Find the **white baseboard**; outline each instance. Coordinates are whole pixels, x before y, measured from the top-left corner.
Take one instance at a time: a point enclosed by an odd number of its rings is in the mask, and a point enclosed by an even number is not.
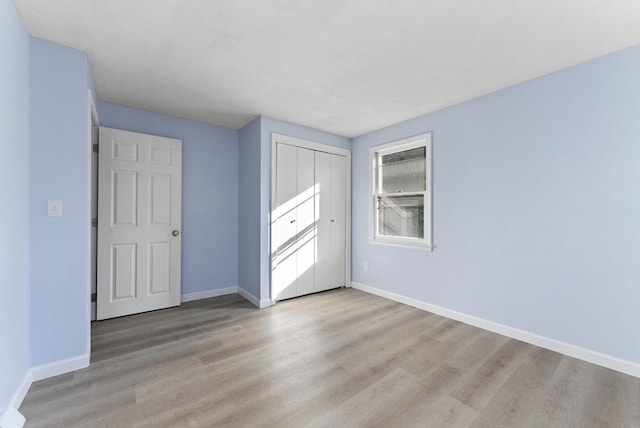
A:
[[[85,368],[89,366],[90,358],[88,354],[50,363],[34,367],[31,370],[32,380],[36,381],[48,378],[62,374]]]
[[[233,294],[238,292],[238,286],[229,287],[220,289],[215,289],[198,292],[185,294],[181,295],[181,302],[186,302],[203,299],[221,296],[224,295]]]
[[[359,290],[427,311],[490,331],[582,360],[636,377],[640,377],[640,364],[629,361],[578,346],[570,344],[505,325],[459,312],[387,291],[355,282],[352,282],[352,287]]]
[[[19,409],[32,383],[32,370],[29,370],[25,375],[17,390],[15,391],[8,404],[0,416],[0,428],[22,428],[25,422],[24,418],[17,409]]]
[[[0,416],[0,428],[21,428],[24,426],[25,420],[24,416],[13,406],[9,406]]]
[[[15,409],[19,409],[33,381],[32,370],[29,370],[25,375],[20,385],[12,397],[10,403],[9,401],[9,406],[13,406]]]
[[[33,382],[77,370],[88,367],[90,358],[88,354],[34,367],[27,372],[20,385],[13,395],[7,407],[0,417],[0,428],[22,428],[25,422],[23,417],[18,411]]]
[[[241,287],[238,287],[237,292],[255,306],[261,309],[272,306],[272,303],[270,299],[265,299],[261,300]]]

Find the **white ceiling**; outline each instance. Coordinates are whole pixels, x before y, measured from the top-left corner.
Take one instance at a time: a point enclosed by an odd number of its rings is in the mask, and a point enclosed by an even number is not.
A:
[[[13,0],[31,35],[87,51],[99,98],[111,102],[238,129],[260,114],[351,137],[402,121],[612,52],[640,43],[640,0],[628,1],[347,1],[288,1],[103,0]]]

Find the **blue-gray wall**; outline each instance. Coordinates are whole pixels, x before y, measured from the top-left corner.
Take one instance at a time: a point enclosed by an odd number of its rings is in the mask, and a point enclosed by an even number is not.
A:
[[[89,299],[89,240],[90,208],[89,188],[90,178],[89,163],[90,155],[88,109],[88,62],[85,53],[60,45],[32,38],[30,55],[31,201],[31,365],[36,366],[77,357],[88,356],[89,315],[87,303]],[[62,217],[47,217],[47,202],[50,198],[63,200]]]
[[[183,140],[182,193],[182,295],[238,286],[238,132],[229,129],[104,102],[98,102],[98,111],[101,126],[179,139]]]
[[[258,117],[239,131],[239,166],[238,170],[239,198],[239,222],[238,237],[239,245],[238,258],[239,262],[238,281],[238,286],[258,299],[260,295],[260,256],[261,252],[260,239],[261,224],[260,217],[260,160],[261,124],[262,118]]]
[[[29,193],[30,185],[29,165],[30,147],[29,114],[29,37],[11,1],[0,0],[0,231],[0,414],[7,405],[30,369],[29,316],[30,312],[29,225],[30,205]]]
[[[353,141],[353,281],[631,361],[640,364],[640,177],[640,50],[638,46],[360,137]],[[433,134],[433,223],[435,251],[427,252],[369,244],[369,147],[432,130]],[[364,261],[369,263],[368,273],[361,270]]]

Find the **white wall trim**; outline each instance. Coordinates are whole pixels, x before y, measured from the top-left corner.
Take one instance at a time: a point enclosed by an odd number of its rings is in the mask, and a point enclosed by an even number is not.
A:
[[[267,307],[272,306],[272,301],[269,299],[263,299],[261,300],[241,287],[238,287],[237,291],[241,296],[260,309],[266,308]]]
[[[26,373],[20,385],[13,395],[6,408],[0,416],[0,428],[22,428],[25,422],[24,418],[17,410],[21,405],[33,382],[88,367],[90,359],[89,353],[84,355],[33,367]]]
[[[181,302],[186,302],[198,300],[226,295],[231,294],[238,293],[238,287],[236,286],[224,288],[208,290],[204,291],[185,294],[181,294]]]
[[[91,249],[92,243],[91,237],[92,233],[92,147],[92,121],[99,127],[99,119],[94,96],[92,90],[88,89],[88,127],[87,168],[86,193],[88,203],[85,222],[85,226],[88,228],[86,260],[87,264],[86,269],[86,294],[85,299],[86,305],[87,323],[86,348],[87,358],[89,358],[91,351],[91,322],[95,319],[95,306],[91,301],[91,296],[92,292],[91,287],[91,275],[92,253]]]
[[[272,145],[277,142],[294,146],[340,155],[347,157],[351,157],[351,150],[339,147],[300,138],[277,133],[273,132],[272,135]]]
[[[66,373],[85,368],[89,366],[90,358],[88,352],[87,354],[58,361],[34,367],[31,370],[32,378],[33,382]]]
[[[28,370],[20,384],[8,403],[6,407],[0,416],[0,428],[22,428],[25,422],[24,416],[20,414],[18,410],[22,403],[32,383],[32,370]]]
[[[91,89],[89,89],[88,92],[90,113],[93,119],[97,126],[101,126],[100,125],[97,108],[96,107],[95,98]]]
[[[24,416],[13,406],[9,406],[0,416],[0,428],[21,428],[24,426],[25,420]]]
[[[9,406],[13,406],[13,407],[18,410],[23,401],[33,381],[32,370],[30,369],[25,375],[21,383],[9,402]]]
[[[560,341],[491,321],[466,314],[387,291],[352,281],[352,287],[359,290],[427,311],[512,338],[573,357],[591,363],[627,374],[636,377],[640,377],[640,364]]]

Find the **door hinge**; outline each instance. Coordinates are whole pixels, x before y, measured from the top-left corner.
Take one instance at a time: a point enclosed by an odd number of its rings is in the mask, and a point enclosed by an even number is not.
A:
[[[97,302],[97,293],[92,293],[91,296],[91,302],[93,303]]]
[[[92,218],[92,222],[91,220],[92,227],[97,227],[98,225],[98,219],[96,218]]]
[[[92,148],[93,153],[99,153],[99,148],[98,144],[94,144],[93,143]]]

